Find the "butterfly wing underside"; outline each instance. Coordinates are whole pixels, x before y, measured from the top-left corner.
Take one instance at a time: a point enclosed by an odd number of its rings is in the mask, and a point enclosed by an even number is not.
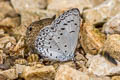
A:
[[[49,59],[61,61],[66,61],[72,59],[73,59],[74,55],[74,53],[77,43],[80,27],[80,22],[81,18],[80,17],[80,13],[78,9],[74,8],[74,9],[69,10],[61,15],[56,19],[52,22],[52,24],[46,27],[41,30],[40,29],[40,33],[36,40],[35,45],[36,43],[36,48],[41,55],[42,55],[49,58]]]

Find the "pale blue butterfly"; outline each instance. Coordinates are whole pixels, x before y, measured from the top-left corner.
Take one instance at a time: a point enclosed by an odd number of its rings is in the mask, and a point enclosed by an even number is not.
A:
[[[40,30],[39,34],[36,39],[35,42],[35,48],[41,56],[47,57],[48,59],[52,60],[61,61],[65,61],[72,60],[74,57],[74,53],[76,48],[79,35],[81,19],[79,10],[76,8],[72,8],[74,9],[71,9],[65,12],[52,22],[51,25],[46,26],[42,29]]]

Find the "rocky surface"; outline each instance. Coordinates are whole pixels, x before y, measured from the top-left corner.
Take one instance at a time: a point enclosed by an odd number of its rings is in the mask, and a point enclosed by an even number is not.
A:
[[[112,80],[120,80],[120,76],[114,76],[113,78],[112,76]]]
[[[63,11],[70,8],[80,8],[78,9],[82,12],[84,8],[90,8],[93,6],[91,5],[89,0],[66,0],[62,1],[58,0],[49,0],[49,3],[47,9],[49,10],[62,11]],[[58,3],[60,4],[57,4]]]
[[[95,7],[103,3],[105,0],[89,0],[93,6],[94,7]]]
[[[57,74],[56,72],[55,80],[110,80],[110,78],[106,77],[100,77],[96,78],[98,77],[91,75],[93,74],[88,74],[85,72],[86,73],[79,71],[78,71],[66,65],[61,65],[58,69]]]
[[[61,65],[58,69],[58,70],[56,74],[55,80],[89,80],[89,76],[84,73],[83,73],[72,68],[66,65]]]
[[[118,0],[107,0],[105,1],[101,4],[93,8],[86,10],[85,10],[83,15],[86,20],[89,21],[94,24],[101,22],[105,22],[107,20],[111,17],[116,15],[116,14],[120,12],[120,1]]]
[[[116,65],[112,63],[107,60],[102,56],[101,57],[98,53],[98,55],[94,56],[88,58],[88,63],[86,64],[89,64],[88,72],[92,73],[98,76],[112,75],[119,74],[120,74],[120,63],[118,60],[117,63],[119,64]]]
[[[17,12],[20,12],[25,10],[26,11],[32,12],[36,12],[40,10],[40,9],[44,9],[47,5],[47,0],[35,0],[37,1],[32,0],[28,0],[24,1],[19,0],[15,1],[17,0],[11,0],[11,2]],[[34,4],[33,5],[33,3],[34,3]],[[20,8],[20,6],[21,6],[21,7]]]
[[[120,0],[0,0],[0,80],[120,80],[120,50],[119,52],[120,44],[120,27]],[[27,45],[32,43],[32,39],[26,46],[25,42],[26,36],[26,32],[28,25],[29,25],[35,21],[39,21],[40,19],[46,19],[44,21],[46,24],[47,20],[46,18],[52,18],[55,14],[57,18],[61,13],[62,13],[67,10],[73,8],[78,8],[80,11],[83,21],[80,27],[80,39],[79,39],[75,54],[75,61],[61,62],[50,62],[46,60],[41,59],[41,58],[38,54],[34,54],[31,50],[27,48]],[[110,60],[114,60],[118,63],[113,64]],[[51,20],[49,24],[54,20],[55,19]],[[44,24],[41,28],[45,26]],[[106,51],[107,53],[109,55],[106,55]],[[37,26],[39,25],[34,25]]]
[[[7,26],[12,27],[16,27],[20,25],[20,15],[17,13],[15,11],[12,7],[11,5],[10,7],[10,2],[6,1],[7,2],[0,2],[0,26],[4,26],[2,27]]]
[[[81,45],[84,49],[86,53],[97,54],[102,47],[104,43],[105,39],[105,35],[100,32],[99,29],[95,28],[96,27],[92,24],[88,22],[87,22],[85,23],[84,23],[82,27],[80,29],[80,37],[81,37],[80,41]]]
[[[55,70],[53,66],[49,66],[35,65],[37,66],[29,67],[29,66],[25,68],[22,75],[25,79],[26,80],[53,80],[55,75]]]
[[[120,34],[120,13],[116,15],[111,18],[108,22],[103,25],[102,32],[104,32],[106,34]]]
[[[107,39],[104,44],[103,51],[109,53],[110,55],[111,56],[119,61],[120,61],[120,50],[119,52],[120,44],[120,35],[116,34],[112,34],[114,35],[109,35],[108,34]]]
[[[11,80],[18,78],[18,74],[16,73],[15,69],[8,69],[10,70],[1,71],[0,74],[4,76],[8,79],[13,79]]]

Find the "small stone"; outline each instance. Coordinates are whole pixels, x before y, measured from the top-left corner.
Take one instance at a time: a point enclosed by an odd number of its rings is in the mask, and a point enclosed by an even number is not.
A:
[[[4,1],[0,2],[0,26],[4,26],[3,27],[7,26],[11,27],[15,27],[20,25],[20,15],[17,14],[10,4],[10,2],[8,1]]]
[[[18,51],[18,49],[22,47],[24,44],[24,37],[22,35],[22,38],[21,36],[19,40],[13,49],[12,51]]]
[[[18,64],[15,65],[16,73],[18,74],[22,74],[24,70],[27,66]]]
[[[101,76],[111,75],[120,74],[120,62],[117,61],[117,63],[119,64],[115,65],[107,60],[102,56],[101,57],[98,53],[98,55],[92,57],[88,59],[88,64],[90,64],[88,70],[89,73],[93,73],[94,75]]]
[[[0,69],[5,70],[9,69],[11,67],[7,64],[0,64]]]
[[[23,24],[22,24],[18,27],[12,28],[12,33],[17,39],[18,41],[19,39],[19,38],[22,36],[20,35],[25,36],[27,27]],[[16,34],[16,35],[15,36],[15,34]]]
[[[6,57],[5,53],[2,52],[4,51],[0,51],[0,64],[3,64],[4,62],[4,60]]]
[[[103,47],[103,51],[106,52],[111,56],[117,60],[120,61],[120,35],[116,34],[112,34],[114,35],[109,35],[107,36],[107,40],[105,42]]]
[[[1,74],[0,75],[0,80],[7,80],[6,76],[5,76]]]
[[[4,29],[0,29],[0,35],[4,34],[5,30],[4,32]]]
[[[75,60],[76,64],[76,67],[81,69],[78,70],[83,71],[87,70],[86,69],[86,66],[87,60],[81,53],[77,52],[76,52],[75,56],[76,54],[75,58],[76,62]]]
[[[2,44],[3,42],[3,44],[7,42],[8,42],[10,37],[8,36],[0,38],[0,43]]]
[[[38,62],[39,60],[39,56],[36,54],[32,54],[27,58],[28,62]]]
[[[8,42],[5,47],[6,48],[10,48],[12,45],[12,43],[10,42]]]
[[[80,12],[82,12],[84,8],[90,8],[93,6],[91,5],[89,0],[61,0],[63,1],[57,0],[49,0],[48,6],[47,9],[49,10],[62,11],[67,10],[65,9],[75,8],[79,8]]]
[[[91,23],[87,22],[83,23],[85,24],[80,28],[80,38],[81,36],[80,42],[82,47],[86,53],[95,54],[97,54],[99,51],[103,46],[105,39],[105,35],[100,32],[99,29],[95,28]]]
[[[5,37],[1,37],[0,40],[0,45],[4,45],[0,48],[3,48],[6,43],[11,42],[13,44],[17,43],[16,42],[15,38],[14,37],[6,36]]]
[[[7,77],[7,78],[12,80],[18,78],[18,74],[17,74],[15,69],[7,69],[9,70],[0,71],[0,74]]]
[[[9,1],[4,1],[6,2],[3,1],[1,2],[0,3],[0,21],[4,19],[6,14],[12,11],[13,11],[13,9],[10,5]]]
[[[18,27],[20,25],[21,21],[21,19],[19,18],[21,18],[19,14],[18,14],[13,11],[14,12],[10,12],[5,15],[5,18],[0,21],[0,25],[2,26],[6,26],[10,28],[11,26],[11,28],[14,27]]]
[[[94,24],[102,22],[104,22],[110,18],[110,17],[114,16],[118,13],[120,12],[120,1],[118,0],[107,0],[105,1],[101,4],[91,9],[88,9],[83,12],[83,16],[85,19],[85,20],[90,22]]]
[[[118,14],[117,15],[112,17],[111,19],[107,21],[108,22],[104,24],[102,29],[102,33],[103,32],[107,34],[120,34],[120,13]]]
[[[19,0],[15,1],[17,0],[11,0],[11,2],[15,10],[18,12],[24,11],[35,12],[39,11],[41,9],[45,8],[47,5],[47,1],[45,0],[34,0],[36,1],[32,0],[24,0],[26,1]]]
[[[25,68],[22,75],[25,80],[53,80],[55,76],[55,70],[53,66],[35,66],[31,67],[29,66]]]
[[[21,14],[21,24],[25,26],[27,26],[31,24],[31,23],[35,21],[40,20],[42,14],[43,15],[45,15],[41,13],[41,15],[38,15],[36,13],[32,13],[31,11],[31,13],[26,11],[22,11]]]
[[[111,80],[111,78],[106,76],[99,76],[99,77],[95,75],[90,75],[90,79],[88,80]]]
[[[113,75],[112,80],[120,80],[120,76],[114,76]]]
[[[62,65],[58,68],[55,78],[55,80],[112,80],[110,78],[105,76],[101,77],[102,76],[99,77],[89,73],[86,72],[88,71],[82,72],[81,71],[71,68],[73,67],[69,67],[68,65]]]
[[[15,62],[15,64],[27,64],[27,61],[24,59],[16,59]]]
[[[62,65],[58,68],[55,78],[55,80],[89,80],[89,76],[84,73],[83,73],[72,68],[67,65]]]
[[[104,2],[106,0],[90,0],[91,4],[95,7],[96,6],[98,6]]]

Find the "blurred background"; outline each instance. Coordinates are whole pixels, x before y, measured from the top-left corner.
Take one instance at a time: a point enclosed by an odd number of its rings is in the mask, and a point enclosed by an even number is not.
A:
[[[119,64],[120,58],[120,54],[119,56],[120,50],[120,34],[119,36],[120,30],[120,0],[0,0],[0,80],[55,80],[108,80],[120,80],[120,62]],[[56,70],[56,67],[52,66],[46,66],[44,65],[39,63],[39,56],[36,54],[30,54],[28,50],[26,49],[24,44],[26,33],[27,28],[32,22],[40,20],[41,19],[54,17],[52,16],[56,15],[56,17],[57,17],[65,11],[72,8],[78,8],[80,11],[81,16],[83,19],[84,25],[82,25],[80,34],[81,38],[79,41],[77,49],[76,57],[78,66],[78,71],[75,67],[75,63],[73,66],[73,62],[64,63],[70,65],[68,66],[63,66],[58,70]],[[111,56],[117,60],[118,62],[118,66],[112,65],[114,64],[109,64],[104,58],[98,55],[99,50],[104,46],[103,50],[109,52]],[[65,71],[66,69],[66,75],[61,72]],[[69,76],[62,79],[60,78],[64,76]],[[107,37],[106,34],[113,34]],[[81,50],[81,46],[82,47],[84,51]],[[71,75],[70,73],[69,71],[71,71]],[[91,54],[86,54],[89,53]],[[82,75],[84,76],[79,76]],[[106,76],[109,75],[111,76]]]

